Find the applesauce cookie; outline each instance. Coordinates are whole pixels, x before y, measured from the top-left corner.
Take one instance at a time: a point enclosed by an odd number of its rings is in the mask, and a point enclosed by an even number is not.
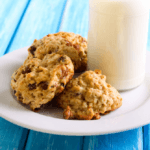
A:
[[[116,89],[110,85],[106,83],[106,76],[102,75],[100,70],[97,70],[93,71],[87,71],[79,76],[80,77],[70,80],[65,89],[56,99],[58,103],[58,105],[64,109],[64,118],[67,119],[80,119],[87,120],[96,119],[100,119],[100,114],[104,114],[110,111],[112,111],[118,108],[122,105],[122,99],[120,95]]]
[[[70,57],[74,65],[75,72],[81,72],[86,70],[87,64],[87,43],[86,39],[77,34],[64,32],[60,32],[53,34],[49,34],[41,39],[40,40],[36,40],[36,38],[33,43],[29,49],[28,50],[28,58],[32,58],[35,57],[41,59],[47,54],[55,53],[63,55],[64,54]]]
[[[41,105],[45,104],[52,100],[54,96],[63,91],[65,86],[70,79],[71,79],[74,74],[74,67],[71,60],[68,56],[64,55],[56,54],[52,53],[54,54],[48,54],[41,60],[37,58],[33,58],[26,60],[22,66],[16,71],[13,73],[11,82],[11,86],[14,91],[14,93],[18,100],[25,104],[29,105],[32,110],[33,110],[37,109],[41,107]]]

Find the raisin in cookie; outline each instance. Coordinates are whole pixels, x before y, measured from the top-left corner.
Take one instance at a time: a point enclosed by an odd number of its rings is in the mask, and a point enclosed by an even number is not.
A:
[[[64,55],[56,54],[48,54],[42,59],[44,60],[41,60],[37,58],[33,58],[26,60],[22,66],[16,71],[13,73],[11,82],[11,86],[14,91],[14,93],[18,100],[25,104],[30,105],[30,108],[33,110],[40,107],[42,104],[46,104],[54,98],[54,96],[63,91],[65,86],[70,79],[71,79],[74,74],[74,67],[71,60],[68,56]]]
[[[75,72],[81,72],[86,70],[87,64],[87,43],[86,39],[77,34],[64,32],[59,32],[55,34],[49,34],[41,39],[40,40],[36,40],[36,38],[33,43],[29,49],[28,50],[28,58],[37,57],[35,58],[43,59],[43,57],[47,54],[55,53],[63,55],[64,54],[70,57],[74,65]]]
[[[106,83],[106,76],[102,75],[100,70],[97,70],[93,71],[87,71],[79,76],[80,77],[70,80],[65,89],[56,99],[60,107],[64,108],[64,118],[67,119],[80,119],[87,120],[96,119],[100,119],[100,114],[104,114],[110,111],[112,111],[118,108],[122,105],[122,99],[120,95],[116,89],[110,85]]]

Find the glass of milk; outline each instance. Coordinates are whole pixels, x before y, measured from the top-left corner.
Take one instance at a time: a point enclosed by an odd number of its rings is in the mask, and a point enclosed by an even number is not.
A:
[[[89,0],[89,21],[88,44],[88,69],[92,70],[96,69],[100,69],[107,78],[107,82],[119,90],[127,90],[136,87],[141,84],[144,79],[145,75],[146,50],[147,43],[149,12],[148,3],[144,0]]]

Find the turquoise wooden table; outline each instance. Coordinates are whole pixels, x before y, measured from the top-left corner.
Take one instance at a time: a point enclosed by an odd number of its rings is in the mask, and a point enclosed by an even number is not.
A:
[[[48,34],[49,33],[54,33],[60,31],[74,32],[82,35],[82,36],[87,38],[88,28],[88,0],[23,0],[0,0],[0,56],[31,44],[35,38],[39,39]],[[125,132],[107,135],[91,136],[64,136],[41,133],[20,127],[0,118],[0,150],[62,150],[108,150],[112,149],[117,150],[150,150],[150,124],[143,127]],[[150,51],[150,34],[149,32],[148,43],[147,47]]]

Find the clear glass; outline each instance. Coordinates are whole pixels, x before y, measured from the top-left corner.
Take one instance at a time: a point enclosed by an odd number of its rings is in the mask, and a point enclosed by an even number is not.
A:
[[[149,10],[146,6],[145,2],[141,0],[129,0],[131,1],[125,0],[104,0],[106,1],[98,0],[90,0],[89,24],[88,41],[88,69],[94,70],[95,69],[99,69],[103,71],[101,72],[107,76],[107,82],[119,90],[126,90],[131,89],[141,84],[144,79],[145,75],[146,50],[147,40],[148,26],[149,14]]]

